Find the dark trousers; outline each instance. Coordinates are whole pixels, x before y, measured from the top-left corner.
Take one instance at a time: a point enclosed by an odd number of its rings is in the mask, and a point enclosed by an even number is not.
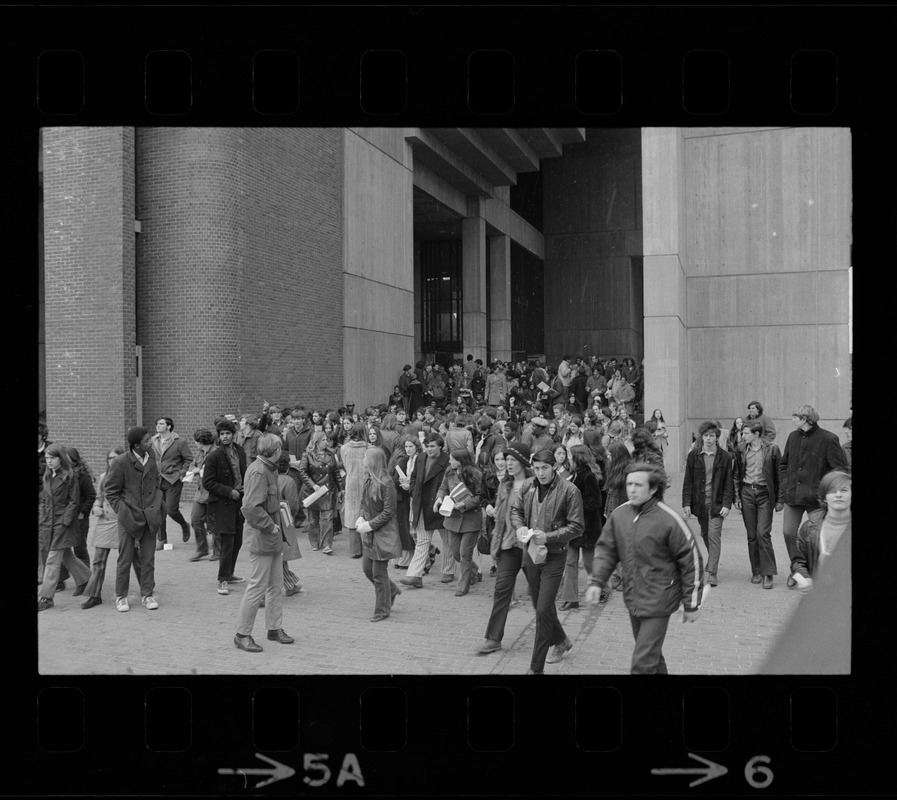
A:
[[[805,511],[810,519],[819,521],[824,511],[820,508],[810,508],[806,506],[785,504],[783,511],[783,534],[789,558],[792,563],[799,554],[797,543],[797,534]]]
[[[374,616],[389,616],[394,598],[398,591],[398,586],[389,578],[388,569],[388,561],[371,559],[366,553],[362,555],[362,569],[366,578],[374,584],[375,592],[375,599]]]
[[[90,569],[91,563],[87,547],[90,519],[88,515],[82,519],[77,520],[79,542],[73,548],[74,556],[84,563]],[[59,581],[65,581],[69,576],[69,570],[63,565],[60,570]]]
[[[220,534],[221,546],[218,573],[218,579],[219,583],[225,580],[235,574],[235,567],[238,555],[242,545],[243,536],[242,525],[235,534]]]
[[[669,621],[669,616],[659,617],[640,618],[630,615],[630,620],[635,641],[631,664],[631,674],[668,674],[666,663],[661,651]]]
[[[767,486],[744,486],[741,491],[742,515],[747,535],[747,542],[752,575],[777,575],[776,561],[771,536],[773,505],[769,498]]]
[[[549,552],[545,562],[538,565],[534,564],[528,553],[524,554],[523,562],[533,605],[536,611],[536,629],[533,653],[531,660],[531,670],[539,672],[543,670],[549,647],[563,643],[567,638],[559,620],[555,603],[566,562],[566,548],[560,552]]]
[[[174,484],[169,484],[163,478],[161,485],[164,509],[167,516],[180,525],[182,529],[187,528],[189,531],[189,526],[179,509],[181,495],[183,487],[183,483],[179,480]],[[164,521],[159,530],[158,538],[162,541],[167,541],[166,525]]]
[[[94,554],[91,569],[91,575],[84,593],[89,597],[100,597],[105,577],[106,568],[110,552],[110,548],[98,547],[94,549]],[[139,584],[140,578],[140,565],[138,559],[132,562],[134,572]]]
[[[503,637],[507,618],[514,593],[517,577],[523,562],[523,550],[517,547],[507,550],[499,550],[495,560],[497,568],[493,599],[493,606],[485,634],[486,638],[500,643]]]
[[[467,591],[471,583],[476,577],[479,571],[477,566],[473,561],[473,554],[479,531],[472,531],[463,533],[446,530],[444,533],[448,535],[451,548],[454,559],[460,563],[460,574],[458,590]]]
[[[194,501],[192,510],[190,523],[193,528],[196,540],[196,553],[199,555],[207,555],[209,551],[209,547],[206,535],[206,527],[207,505],[208,504]]]
[[[156,534],[153,530],[147,527],[138,539],[120,529],[115,592],[116,597],[124,597],[128,596],[130,571],[135,560],[139,563],[139,583],[141,596],[145,597],[154,593],[154,566]]]

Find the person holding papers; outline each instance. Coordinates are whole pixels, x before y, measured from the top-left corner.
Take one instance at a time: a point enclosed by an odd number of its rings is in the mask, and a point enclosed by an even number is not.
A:
[[[482,580],[482,575],[473,560],[473,553],[477,537],[483,525],[483,513],[481,509],[482,473],[474,464],[471,454],[466,448],[457,448],[450,451],[448,468],[445,472],[434,502],[433,509],[445,517],[444,528],[447,533],[454,559],[460,562],[460,580],[455,596],[465,596],[469,591],[470,584]]]
[[[400,569],[406,569],[410,566],[415,548],[415,541],[410,526],[410,512],[411,506],[410,483],[416,461],[422,450],[419,438],[406,434],[399,437],[387,469],[396,486],[397,492],[397,520],[403,551],[402,557],[397,562],[395,566]]]
[[[558,618],[555,602],[565,566],[568,546],[566,542],[581,535],[584,529],[584,515],[581,493],[572,481],[566,480],[556,474],[554,453],[549,449],[542,449],[532,457],[532,466],[536,480],[525,492],[514,501],[511,511],[511,524],[515,530],[517,539],[525,548],[523,565],[536,613],[536,632],[530,669],[527,674],[544,674],[544,663],[558,663],[572,647]],[[553,650],[549,658],[548,651],[553,644]]]
[[[333,495],[337,490],[342,491],[343,485],[339,467],[332,453],[335,442],[333,436],[317,431],[312,434],[308,448],[302,457],[298,470],[305,489],[303,503],[306,507],[309,521],[308,535],[312,550],[319,551],[332,556],[333,522]]]

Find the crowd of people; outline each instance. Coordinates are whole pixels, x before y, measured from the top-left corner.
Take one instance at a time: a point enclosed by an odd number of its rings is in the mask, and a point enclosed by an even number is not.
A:
[[[790,562],[787,586],[809,591],[818,566],[849,529],[851,449],[818,425],[818,414],[809,404],[797,408],[783,452],[773,442],[776,430],[757,400],[728,430],[712,419],[701,423],[684,466],[681,515],[663,501],[668,482],[663,456],[669,440],[662,411],[658,409],[638,424],[643,375],[634,360],[564,359],[554,371],[538,363],[483,365],[469,356],[447,372],[436,365],[406,365],[387,403],[357,412],[352,403],[326,410],[264,404],[260,413],[222,414],[192,434],[192,444],[178,434],[170,417],[156,419],[154,434],[139,425],[128,430],[125,444],[113,443],[97,481],[75,448],[50,441],[46,426],[39,423],[39,503],[38,612],[50,609],[69,576],[85,610],[100,605],[109,550],[116,549],[115,610],[127,613],[131,570],[139,586],[142,606],[155,611],[154,553],[167,545],[167,516],[180,526],[184,543],[196,539],[191,561],[218,561],[216,591],[225,596],[234,584],[246,583],[236,623],[235,646],[250,653],[263,650],[251,636],[258,610],[264,608],[267,640],[287,645],[295,641],[283,629],[283,599],[304,590],[290,564],[300,558],[300,530],[312,550],[333,557],[333,536],[343,535],[375,592],[371,622],[386,621],[401,592],[421,588],[438,557],[441,582],[456,584],[455,597],[463,598],[484,578],[473,552],[490,557],[494,590],[480,655],[500,650],[519,572],[523,569],[537,624],[529,673],[542,675],[545,664],[561,661],[572,647],[557,614],[580,607],[580,562],[590,579],[584,600],[601,604],[621,587],[635,638],[632,673],[666,673],[661,649],[670,616],[682,606],[685,621],[697,620],[706,584],[717,586],[723,522],[735,504],[745,525],[752,582],[770,590],[777,568],[770,534],[773,511],[784,511],[784,536]],[[189,522],[179,511],[183,487],[196,485]],[[96,517],[91,561],[86,550],[90,515]],[[235,574],[245,544],[247,579]],[[700,537],[683,519],[698,518]]]

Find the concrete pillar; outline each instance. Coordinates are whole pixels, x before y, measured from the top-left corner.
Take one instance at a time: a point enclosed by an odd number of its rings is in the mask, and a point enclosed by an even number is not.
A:
[[[491,317],[489,323],[491,327],[491,358],[510,362],[512,357],[511,324],[511,276],[510,237],[506,235],[489,237],[490,257],[490,283]]]
[[[645,365],[644,406],[646,419],[658,407],[663,412],[669,436],[666,464],[668,471],[677,472],[683,463],[690,440],[687,422],[687,384],[686,299],[684,195],[684,140],[678,128],[643,128],[641,134],[644,256],[644,359]]]
[[[484,200],[479,197],[468,197],[468,215],[462,222],[462,274],[463,352],[465,357],[469,353],[485,362],[487,357],[486,268],[486,225],[484,215]]]

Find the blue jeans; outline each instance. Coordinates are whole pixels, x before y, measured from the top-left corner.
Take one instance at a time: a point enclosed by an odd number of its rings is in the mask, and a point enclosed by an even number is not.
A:
[[[773,505],[768,496],[768,488],[764,486],[746,486],[741,489],[742,516],[746,530],[750,564],[753,575],[777,575],[776,561],[771,538],[771,531],[773,512]]]

